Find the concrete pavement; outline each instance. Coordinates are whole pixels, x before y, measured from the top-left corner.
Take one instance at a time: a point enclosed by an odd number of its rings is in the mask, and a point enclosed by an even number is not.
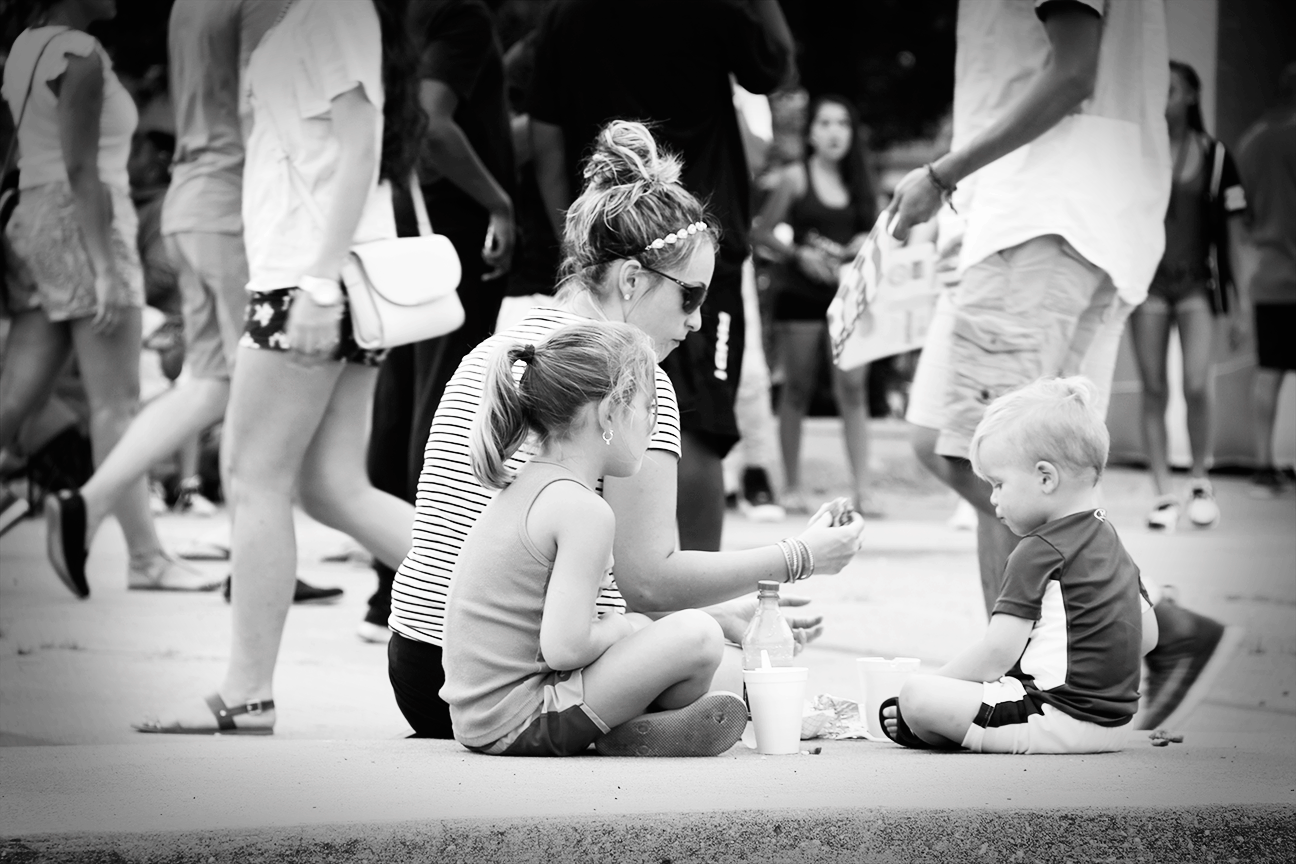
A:
[[[137,735],[128,725],[173,699],[198,698],[219,680],[226,650],[228,611],[220,597],[127,593],[124,549],[114,526],[102,531],[91,553],[92,599],[78,603],[56,580],[43,559],[43,527],[26,521],[0,540],[0,744],[0,767],[0,861],[340,860],[893,861],[1044,860],[1296,860],[1296,511],[1296,500],[1252,501],[1235,477],[1217,480],[1225,520],[1213,531],[1151,536],[1139,527],[1148,496],[1139,473],[1115,469],[1104,485],[1110,513],[1147,578],[1176,585],[1182,604],[1248,630],[1242,647],[1207,700],[1181,728],[1186,742],[1156,749],[1136,734],[1124,753],[1085,757],[996,757],[919,753],[868,741],[811,741],[819,754],[763,758],[741,746],[711,760],[502,760],[470,754],[450,742],[410,741],[385,679],[385,651],[352,635],[374,580],[362,563],[321,561],[352,548],[346,539],[303,519],[300,525],[303,576],[348,589],[337,605],[293,608],[275,682],[280,724],[273,739],[184,739]],[[983,624],[972,535],[943,525],[955,502],[912,463],[897,425],[883,423],[875,436],[879,494],[889,518],[869,524],[864,551],[845,572],[797,586],[827,616],[828,632],[802,656],[811,670],[810,692],[857,697],[854,658],[871,654],[916,656],[937,664],[978,635]],[[824,496],[842,491],[843,465],[835,423],[813,420],[807,433],[808,478]],[[726,547],[756,546],[795,531],[795,524],[757,525],[734,516],[726,522]],[[165,517],[159,528],[169,542],[225,536],[223,521]],[[203,564],[216,576],[225,565]]]

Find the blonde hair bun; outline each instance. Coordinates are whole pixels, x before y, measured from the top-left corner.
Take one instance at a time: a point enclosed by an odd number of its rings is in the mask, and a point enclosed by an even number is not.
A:
[[[682,169],[682,161],[668,151],[661,149],[647,126],[640,122],[619,120],[610,123],[601,130],[595,140],[593,150],[583,167],[583,177],[589,189],[607,189],[620,186],[641,187],[634,192],[647,191],[648,187],[678,183]]]

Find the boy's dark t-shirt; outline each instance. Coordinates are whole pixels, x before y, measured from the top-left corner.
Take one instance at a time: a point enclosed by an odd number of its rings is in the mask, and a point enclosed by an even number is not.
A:
[[[1110,727],[1126,724],[1137,710],[1142,638],[1142,600],[1147,600],[1136,566],[1101,509],[1068,515],[1041,526],[1023,538],[1008,559],[1003,587],[993,611],[1035,621],[1027,647],[1008,675],[1021,679],[1028,694],[1078,719]]]

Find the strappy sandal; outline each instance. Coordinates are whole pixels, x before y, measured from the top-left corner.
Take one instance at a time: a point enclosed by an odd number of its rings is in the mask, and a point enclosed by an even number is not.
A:
[[[912,731],[903,718],[898,703],[898,697],[889,697],[882,702],[879,707],[878,717],[880,725],[886,735],[894,742],[902,746],[913,749],[935,749],[932,745],[920,738]],[[886,718],[884,712],[887,707],[895,707],[895,718]],[[894,719],[896,728],[894,735],[887,725],[887,719]]]
[[[216,727],[195,727],[176,724],[163,724],[153,721],[146,721],[140,724],[132,724],[132,728],[139,732],[157,734],[202,735],[229,735],[264,736],[273,734],[273,727],[237,727],[233,718],[245,714],[254,716],[274,708],[274,699],[256,700],[233,706],[227,706],[217,692],[204,698],[216,721]]]

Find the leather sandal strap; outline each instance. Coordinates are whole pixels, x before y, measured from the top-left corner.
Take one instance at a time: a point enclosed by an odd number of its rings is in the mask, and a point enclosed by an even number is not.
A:
[[[227,706],[218,693],[214,693],[205,698],[206,703],[216,719],[218,728],[222,731],[228,731],[236,728],[233,717],[246,714],[257,715],[274,708],[274,699],[256,700],[233,706]]]

